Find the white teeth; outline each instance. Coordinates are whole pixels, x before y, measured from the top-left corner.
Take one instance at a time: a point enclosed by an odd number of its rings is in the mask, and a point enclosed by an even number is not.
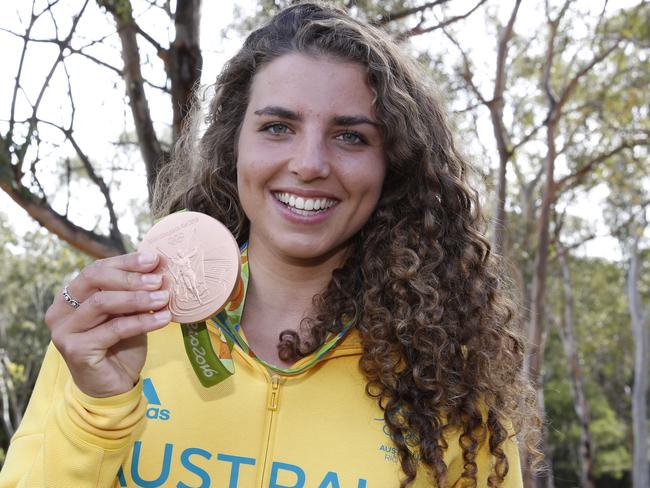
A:
[[[297,197],[295,201],[295,206],[296,208],[301,210],[305,209],[305,202],[303,198],[301,197]]]
[[[291,208],[295,212],[301,215],[309,215],[330,208],[338,203],[334,200],[325,198],[315,199],[308,198],[297,196],[287,193],[274,193],[275,198]]]

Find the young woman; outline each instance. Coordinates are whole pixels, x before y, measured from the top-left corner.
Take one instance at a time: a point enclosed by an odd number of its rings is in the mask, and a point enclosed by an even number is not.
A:
[[[429,486],[521,486],[516,434],[533,415],[528,402],[530,390],[520,375],[523,354],[486,240],[479,232],[481,217],[477,199],[465,180],[467,164],[457,151],[443,111],[415,66],[382,32],[348,17],[343,11],[320,4],[302,3],[286,9],[248,37],[241,51],[223,68],[209,110],[205,132],[192,128],[157,184],[155,212],[159,217],[184,208],[205,213],[225,223],[241,245],[243,293],[227,307],[224,317],[246,341],[232,350],[236,373],[212,389],[201,387],[186,359],[179,327],[169,323],[168,293],[161,289],[157,254],[137,253],[99,261],[81,271],[46,313],[53,340],[25,418],[12,443],[0,481],[0,486],[190,486],[291,488]],[[219,321],[207,321],[211,335],[219,341]]]

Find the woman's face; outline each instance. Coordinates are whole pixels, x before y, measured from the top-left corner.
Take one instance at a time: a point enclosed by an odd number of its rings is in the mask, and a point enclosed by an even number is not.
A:
[[[250,241],[284,258],[306,260],[333,257],[344,251],[350,238],[361,229],[372,213],[380,196],[386,168],[384,149],[372,104],[373,96],[363,67],[355,63],[291,53],[278,58],[262,68],[253,79],[249,102],[243,121],[237,146],[238,156],[237,164],[239,197],[244,210],[250,221]]]

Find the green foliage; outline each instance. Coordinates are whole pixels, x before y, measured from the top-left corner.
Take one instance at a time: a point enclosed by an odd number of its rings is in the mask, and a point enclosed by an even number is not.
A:
[[[628,433],[626,422],[617,416],[603,395],[594,394],[589,398],[593,419],[590,426],[595,452],[595,477],[605,476],[621,479],[628,470],[631,463],[631,453],[627,445]]]
[[[569,482],[566,486],[575,486],[578,478],[577,470],[578,464],[577,448],[580,435],[579,428],[573,405],[573,401],[569,379],[569,373],[559,337],[556,330],[553,329],[546,347],[545,362],[544,391],[544,398],[548,427],[548,441],[556,483],[560,487],[559,479]]]
[[[597,479],[622,480],[629,470],[631,461],[630,438],[630,387],[633,373],[630,321],[624,286],[625,280],[624,271],[619,264],[596,258],[583,258],[570,261],[574,293],[575,321],[575,338],[578,349],[579,363],[584,377],[587,401],[591,416],[589,427],[594,447],[594,474]],[[580,429],[574,407],[567,361],[557,329],[551,331],[545,354],[545,403],[549,426],[549,441],[553,462],[556,486],[576,486],[578,478],[578,446],[580,439]],[[550,285],[549,304],[553,316],[558,317],[562,314],[562,284],[552,277]],[[554,271],[553,276],[558,276],[560,272]]]
[[[556,161],[556,181],[567,175],[574,175],[568,186],[576,191],[559,188],[557,211],[578,201],[583,190],[605,185],[610,189],[605,217],[614,235],[620,238],[642,231],[639,222],[650,202],[648,157],[650,61],[648,39],[650,5],[646,3],[599,17],[596,10],[586,12],[586,2],[574,2],[559,26],[550,84],[556,98],[592,59],[616,45],[614,50],[579,79],[564,107],[555,139],[560,156]],[[571,262],[575,315],[575,338],[591,416],[590,429],[594,450],[594,473],[598,486],[625,486],[629,481],[631,462],[631,387],[633,379],[633,344],[625,285],[625,263],[592,258],[573,258]],[[563,293],[558,264],[551,262],[548,269],[547,310],[549,335],[544,358],[544,398],[548,424],[548,450],[551,456],[556,487],[578,486],[580,428],[575,410],[567,359],[555,324],[562,315]],[[509,188],[509,222],[507,256],[514,265],[522,288],[530,292],[536,248],[537,216],[542,186],[532,178],[542,168],[548,149],[546,128],[541,124],[541,130],[513,155],[511,168],[519,171]],[[512,60],[508,72],[504,111],[515,121],[510,132],[515,143],[548,116],[548,101],[541,84],[545,60],[547,28],[542,21],[537,32],[525,33],[516,29],[511,45]],[[590,230],[582,222],[572,222],[562,230],[562,240],[576,242]],[[645,255],[641,287],[644,297],[648,287],[648,263]]]
[[[7,218],[0,213],[0,282],[4,283],[0,290],[0,343],[5,350],[9,359],[9,372],[13,385],[13,392],[20,409],[24,408],[31,393],[50,335],[43,321],[45,312],[54,299],[55,294],[60,293],[63,284],[88,262],[89,258],[40,229],[18,239],[6,222]],[[9,440],[3,425],[0,429],[0,448],[6,449]],[[12,418],[18,418],[18,412],[11,411]]]

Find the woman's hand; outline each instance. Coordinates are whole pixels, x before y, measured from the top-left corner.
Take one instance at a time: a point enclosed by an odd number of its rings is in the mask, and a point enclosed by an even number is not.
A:
[[[52,341],[65,360],[76,384],[84,393],[96,397],[113,396],[130,390],[137,381],[146,357],[146,333],[162,327],[169,323],[171,316],[167,306],[170,292],[161,289],[162,275],[149,273],[158,266],[159,256],[149,252],[127,254],[96,261],[83,269],[68,285],[69,294],[81,303],[75,310],[59,293],[45,314],[45,322],[52,333]]]

